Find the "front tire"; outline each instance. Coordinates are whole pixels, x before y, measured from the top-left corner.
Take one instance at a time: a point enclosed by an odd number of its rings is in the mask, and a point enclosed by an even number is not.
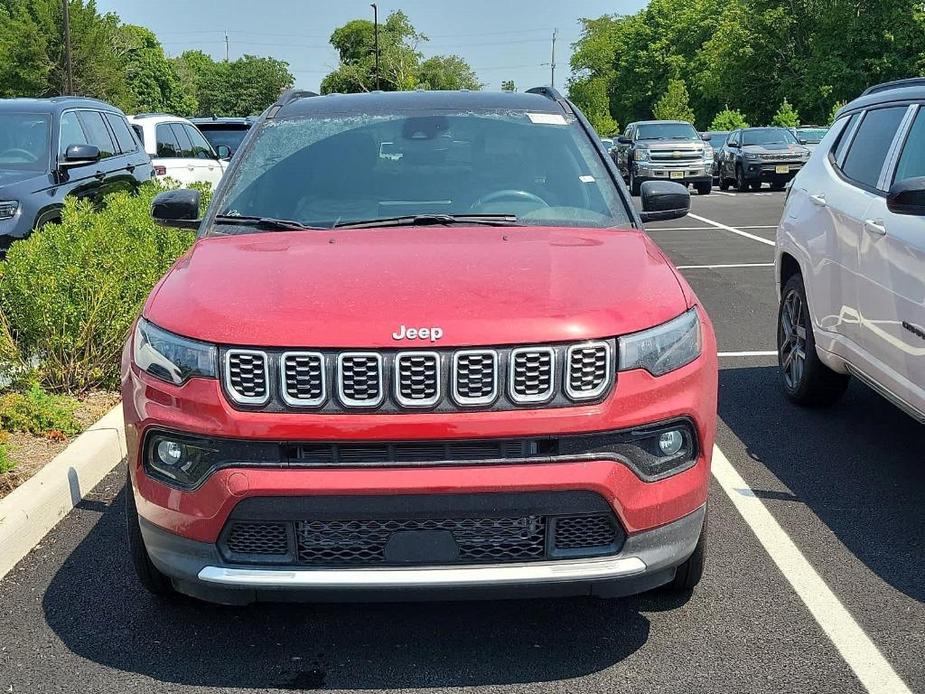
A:
[[[739,192],[747,192],[750,186],[748,182],[745,178],[744,171],[740,165],[737,165],[735,170],[736,178],[736,190]]]
[[[148,592],[158,596],[168,596],[175,593],[173,586],[169,578],[158,570],[152,563],[145,547],[139,524],[139,520],[130,475],[127,475],[127,481],[125,489],[125,515],[128,544],[133,565],[139,581]]]
[[[848,375],[838,373],[828,368],[817,355],[809,308],[802,276],[798,272],[788,280],[784,288],[779,309],[777,336],[781,381],[785,394],[792,402],[804,406],[829,406],[838,401],[844,393],[850,380]]]
[[[634,173],[631,165],[629,176],[629,185],[630,191],[632,196],[640,196],[640,187],[641,185]]]
[[[705,183],[696,183],[695,188],[699,196],[700,195],[709,195],[712,191],[712,182],[707,182]]]

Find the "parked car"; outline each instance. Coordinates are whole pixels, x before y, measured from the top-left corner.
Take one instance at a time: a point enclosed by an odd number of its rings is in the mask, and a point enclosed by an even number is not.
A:
[[[329,595],[392,599],[418,595],[621,595],[664,585],[687,591],[699,580],[705,558],[704,524],[717,399],[717,345],[709,319],[687,282],[643,230],[643,221],[683,217],[691,201],[681,185],[658,180],[643,184],[640,216],[582,113],[553,89],[541,88],[523,93],[425,91],[314,96],[284,95],[257,124],[202,221],[196,191],[170,191],[156,198],[152,213],[161,223],[199,228],[199,240],[150,295],[122,356],[130,481],[126,497],[131,551],[142,584],[156,593],[182,592],[220,602]],[[383,141],[402,154],[398,160],[379,156]]]
[[[713,185],[719,185],[719,155],[730,133],[729,131],[710,131],[702,133],[703,139],[708,142],[713,152],[712,179]]]
[[[690,123],[679,121],[643,121],[629,124],[624,133],[618,140],[616,151],[616,162],[633,195],[639,195],[641,184],[648,180],[671,180],[685,185],[692,184],[700,195],[710,194],[712,187],[712,170],[713,152]]]
[[[776,266],[779,291],[778,350],[784,391],[791,400],[804,405],[826,405],[837,401],[852,375],[925,424],[925,181],[925,79],[888,83],[872,88],[842,109],[813,157],[793,182],[777,235]]]
[[[121,190],[133,191],[152,176],[151,162],[133,135],[122,112],[110,105],[93,99],[66,97],[44,99],[0,99],[0,252],[4,252],[14,240],[25,238],[34,229],[52,221],[59,221],[65,197],[74,196],[100,203],[104,195]]]
[[[796,128],[792,128],[791,131],[801,144],[812,152],[821,141],[828,129],[828,128],[820,126],[803,126]]]
[[[199,129],[215,150],[222,158],[229,159],[240,146],[246,135],[256,120],[254,117],[219,117],[214,116],[189,119]]]
[[[731,133],[719,155],[719,185],[722,190],[728,190],[731,184],[740,192],[760,189],[763,182],[768,182],[773,190],[782,190],[810,158],[810,150],[800,144],[788,129],[780,127],[757,127],[736,130]]]
[[[599,138],[606,151],[609,152],[614,148],[615,144],[613,139],[609,138]]]
[[[155,173],[158,177],[168,177],[184,184],[199,182],[210,183],[214,189],[222,177],[226,165],[199,130],[189,120],[168,114],[139,114],[129,117],[129,121],[151,158]],[[229,152],[222,151],[222,155],[229,156]]]

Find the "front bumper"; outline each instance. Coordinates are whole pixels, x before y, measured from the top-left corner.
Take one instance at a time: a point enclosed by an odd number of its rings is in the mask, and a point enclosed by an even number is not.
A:
[[[537,562],[373,568],[314,568],[233,565],[226,562],[215,544],[194,541],[169,533],[142,519],[141,530],[151,560],[161,572],[171,577],[177,590],[193,597],[226,604],[245,604],[257,601],[320,600],[368,600],[445,599],[465,597],[535,597],[545,595],[591,595],[601,597],[616,597],[642,592],[670,582],[678,566],[691,556],[701,535],[705,516],[705,504],[691,513],[667,525],[627,537],[619,553],[610,556]]]
[[[805,162],[800,161],[786,162],[759,162],[746,162],[744,173],[746,180],[784,183],[794,178],[801,169]]]
[[[699,183],[712,182],[713,173],[712,171],[713,165],[711,161],[698,161],[683,162],[639,161],[634,163],[636,179],[642,182],[648,180],[672,180],[682,183]]]

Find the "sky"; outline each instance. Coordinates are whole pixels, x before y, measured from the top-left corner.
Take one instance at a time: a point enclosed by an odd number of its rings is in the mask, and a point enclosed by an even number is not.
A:
[[[288,62],[297,87],[317,91],[322,78],[338,65],[338,58],[328,41],[333,30],[355,18],[372,18],[372,10],[367,0],[96,0],[100,12],[116,12],[123,22],[145,26],[156,33],[169,56],[198,48],[218,59],[225,56],[225,31],[229,38],[229,53],[232,60],[246,53],[274,57]],[[456,54],[467,60],[487,89],[499,89],[502,80],[513,80],[519,90],[550,83],[550,51],[553,29],[558,28],[559,36],[556,45],[556,86],[563,89],[569,73],[570,45],[580,36],[579,18],[613,13],[630,14],[645,6],[646,0],[391,0],[378,2],[380,21],[393,11],[403,9],[416,29],[431,39],[419,47],[426,57],[437,54]]]

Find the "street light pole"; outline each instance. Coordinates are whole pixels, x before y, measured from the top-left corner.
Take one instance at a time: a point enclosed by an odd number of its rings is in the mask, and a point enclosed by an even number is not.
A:
[[[374,13],[374,40],[375,62],[376,84],[376,90],[380,90],[380,63],[379,40],[378,13],[377,3],[370,3]]]
[[[63,0],[63,16],[65,51],[66,73],[66,91],[68,95],[74,95],[73,81],[72,58],[72,52],[70,32],[69,0]]]

